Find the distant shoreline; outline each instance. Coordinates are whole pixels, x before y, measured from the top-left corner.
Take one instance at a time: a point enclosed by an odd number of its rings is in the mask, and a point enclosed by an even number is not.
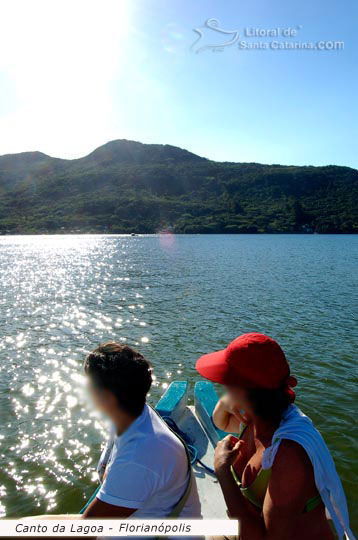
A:
[[[217,232],[209,233],[205,232],[201,233],[186,233],[170,231],[171,232],[159,232],[145,233],[139,233],[117,232],[113,233],[109,232],[68,232],[64,233],[54,232],[49,233],[45,232],[27,232],[5,233],[0,233],[0,237],[33,236],[110,236],[141,237],[164,236],[168,235],[183,236],[252,236],[278,236],[282,235],[299,236],[312,236],[316,235],[325,236],[356,236],[358,232],[287,232],[277,232],[233,233],[225,233]]]
[[[102,145],[87,156],[73,161],[59,160],[37,152],[0,156],[0,234],[152,234],[163,231],[184,234],[358,234],[358,171],[348,167],[330,166],[284,166],[273,164],[215,162],[170,145],[155,145],[119,140]]]

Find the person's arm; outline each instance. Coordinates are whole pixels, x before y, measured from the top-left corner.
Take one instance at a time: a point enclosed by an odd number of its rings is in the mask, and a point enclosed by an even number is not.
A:
[[[233,446],[234,440],[229,436],[218,444],[215,454],[215,470],[222,489],[230,516],[239,520],[240,534],[240,540],[287,540],[292,534],[295,529],[297,519],[302,513],[305,505],[306,497],[305,488],[307,477],[310,473],[306,459],[301,453],[305,451],[297,444],[287,440],[282,442],[276,456],[264,502],[262,516],[257,514],[242,494],[233,477],[230,468],[245,447],[245,442],[239,441]]]
[[[227,395],[226,395],[219,399],[216,405],[212,416],[215,426],[224,431],[230,433],[239,433],[240,429],[240,422],[247,423],[248,419],[243,416],[240,412],[239,408],[233,404],[230,400]]]
[[[113,505],[102,501],[97,498],[95,498],[87,508],[82,516],[81,515],[82,519],[110,518],[126,519],[127,518],[134,513],[138,509]]]
[[[29,519],[84,519],[113,518],[126,519],[145,504],[151,497],[156,484],[156,478],[153,472],[147,468],[137,463],[133,463],[126,459],[114,461],[109,468],[106,476],[95,498],[86,509],[84,514],[52,515],[35,516]]]

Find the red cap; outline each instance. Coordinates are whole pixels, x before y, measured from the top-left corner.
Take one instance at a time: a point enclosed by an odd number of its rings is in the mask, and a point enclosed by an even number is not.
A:
[[[289,377],[290,369],[284,353],[276,341],[266,335],[258,333],[247,333],[238,337],[228,345],[226,349],[202,356],[196,363],[196,369],[202,376],[214,382],[227,385],[237,385],[246,388],[264,388],[271,389],[278,388],[282,385],[293,386],[297,383],[294,377]]]

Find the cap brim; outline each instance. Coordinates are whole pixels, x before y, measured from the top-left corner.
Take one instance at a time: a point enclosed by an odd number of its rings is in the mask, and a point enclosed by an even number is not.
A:
[[[197,371],[205,378],[213,382],[221,384],[227,384],[229,380],[229,366],[226,360],[226,349],[219,351],[201,356],[197,361],[196,366]]]

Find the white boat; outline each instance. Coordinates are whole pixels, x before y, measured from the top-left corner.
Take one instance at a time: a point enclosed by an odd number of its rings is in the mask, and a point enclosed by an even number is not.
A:
[[[189,384],[184,381],[176,381],[171,383],[167,390],[155,407],[157,411],[165,420],[169,418],[173,420],[183,434],[185,439],[197,454],[193,464],[193,468],[197,484],[202,507],[202,516],[207,519],[227,519],[226,505],[217,478],[212,471],[214,456],[214,450],[217,442],[227,434],[215,427],[212,421],[212,414],[218,399],[214,386],[210,382],[202,381],[196,383],[194,390],[194,405],[188,405],[189,391]]]

